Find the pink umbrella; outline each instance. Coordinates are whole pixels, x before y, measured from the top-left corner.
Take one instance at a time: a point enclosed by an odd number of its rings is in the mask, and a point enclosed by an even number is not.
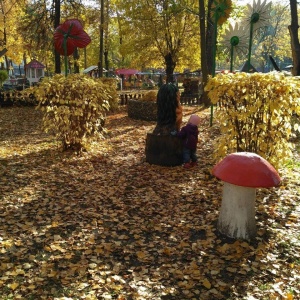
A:
[[[133,75],[138,73],[139,71],[135,69],[118,69],[114,72],[118,75]]]

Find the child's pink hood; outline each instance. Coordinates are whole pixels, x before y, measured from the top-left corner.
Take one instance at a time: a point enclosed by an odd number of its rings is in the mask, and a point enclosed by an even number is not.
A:
[[[194,115],[194,114],[190,116],[188,123],[198,126],[199,125],[201,120],[199,116],[198,115]]]

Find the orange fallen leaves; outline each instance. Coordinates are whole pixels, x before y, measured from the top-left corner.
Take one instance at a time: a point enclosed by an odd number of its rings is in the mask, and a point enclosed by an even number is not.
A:
[[[107,123],[109,134],[105,140],[96,141],[90,145],[89,152],[78,156],[71,153],[60,153],[52,137],[44,134],[39,130],[40,114],[29,108],[13,108],[0,112],[1,119],[11,127],[0,127],[0,151],[5,154],[0,158],[0,168],[6,175],[0,183],[1,193],[0,216],[0,299],[13,295],[14,299],[152,299],[199,299],[203,300],[251,297],[258,299],[269,297],[291,300],[297,299],[299,292],[300,260],[298,239],[300,211],[297,207],[297,187],[293,180],[285,182],[285,188],[271,191],[259,190],[257,196],[258,237],[253,242],[235,241],[221,236],[216,229],[222,189],[221,184],[208,173],[213,165],[211,158],[212,142],[217,130],[208,126],[201,128],[201,142],[198,149],[199,166],[187,174],[180,166],[171,168],[150,165],[144,162],[144,147],[146,133],[154,128],[154,122],[130,120],[123,111],[108,118]],[[208,111],[189,107],[189,113],[197,109],[200,116],[209,123]]]

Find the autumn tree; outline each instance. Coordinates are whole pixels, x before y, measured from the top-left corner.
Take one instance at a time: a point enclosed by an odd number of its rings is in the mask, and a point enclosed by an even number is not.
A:
[[[212,34],[209,34],[209,32],[212,33],[213,27],[212,21],[210,15],[212,1],[208,1],[207,9],[205,9],[205,0],[199,0],[199,16],[200,38],[200,47],[201,51],[200,54],[201,62],[202,80],[202,84],[204,88],[207,83],[209,75],[210,73],[211,75],[212,59],[211,51],[212,38]],[[210,101],[206,91],[203,91],[202,99],[205,105],[208,106],[210,105]]]
[[[24,46],[24,50],[25,62],[27,56],[34,57],[47,62],[47,57],[52,57],[51,53],[53,41],[52,35],[53,29],[49,20],[51,17],[51,13],[47,6],[47,2],[42,0],[40,1],[27,4],[24,8],[24,13],[17,24],[19,33],[21,31],[23,37],[26,42]]]
[[[200,45],[197,41],[199,36],[199,31],[197,16],[187,13],[186,8],[186,1],[176,0],[178,1],[162,0],[156,1],[152,0],[148,1],[144,0],[140,1],[133,1],[123,2],[123,6],[125,13],[123,20],[123,33],[126,37],[126,41],[123,40],[122,48],[130,51],[135,54],[135,59],[145,64],[149,65],[149,61],[154,60],[161,62],[164,66],[166,71],[167,82],[173,82],[173,73],[180,60],[185,49],[188,49],[193,60],[193,51],[189,51],[193,45]],[[130,22],[125,20],[130,15]],[[196,5],[193,1],[189,5]],[[197,54],[199,58],[199,50]]]
[[[77,18],[80,14],[84,13],[84,6],[77,1],[70,0],[63,2],[59,0],[53,0],[50,6],[46,0],[40,0],[36,2],[31,2],[27,4],[24,10],[24,15],[18,24],[18,28],[26,41],[26,48],[30,56],[39,57],[45,61],[49,61],[49,56],[52,61],[54,55],[55,69],[55,73],[61,73],[60,60],[61,58],[59,54],[54,51],[53,44],[53,34],[55,29],[61,22],[61,18],[67,19],[68,18]]]
[[[108,1],[104,1],[103,9],[103,32],[102,51],[100,51],[100,45],[101,35],[100,31],[101,27],[101,4],[98,0],[93,3],[85,6],[82,17],[85,27],[92,38],[91,44],[88,46],[88,50],[86,52],[86,57],[87,65],[99,65],[100,56],[103,58],[102,67],[108,70],[112,68],[117,68],[122,62],[119,49],[121,44],[120,28],[118,25],[118,19],[119,10],[114,1],[112,0]]]
[[[263,27],[256,31],[256,34],[254,38],[253,49],[253,59],[256,63],[256,64],[262,72],[266,72],[270,71],[271,63],[269,57],[272,56],[279,66],[280,65],[280,61],[284,61],[286,58],[291,56],[291,50],[286,40],[286,36],[289,19],[289,11],[287,6],[280,4],[273,4],[271,14],[269,21],[269,26]]]
[[[16,25],[16,21],[22,16],[22,7],[24,6],[24,2],[21,0],[17,1],[7,0],[2,0],[0,3],[0,43],[1,47],[5,47],[8,51],[5,56],[6,64],[7,69],[9,66],[8,56],[12,60],[16,62],[21,62],[22,58],[23,48],[24,45],[22,37]]]

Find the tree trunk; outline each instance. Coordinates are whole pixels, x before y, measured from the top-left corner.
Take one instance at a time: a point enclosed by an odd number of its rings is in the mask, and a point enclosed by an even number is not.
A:
[[[204,0],[199,0],[199,6],[200,12],[199,10],[200,26],[200,47],[201,51],[200,55],[201,61],[202,83],[202,89],[203,93],[201,97],[204,104],[207,107],[211,105],[210,99],[208,98],[208,94],[204,90],[206,83],[207,85],[208,77],[208,68],[207,64],[206,45],[206,38],[205,13],[205,7]]]
[[[55,13],[54,20],[54,30],[59,26],[60,22],[60,12],[61,8],[60,4],[60,0],[54,0]],[[55,72],[56,74],[60,74],[61,72],[61,68],[60,55],[55,49]]]
[[[108,37],[109,31],[108,29],[110,16],[109,15],[109,1],[106,1],[105,14],[105,22],[104,39],[104,45],[105,43],[104,50],[104,61],[105,69],[108,71],[109,71],[109,44]],[[106,72],[105,75],[107,78],[108,76],[108,72]]]
[[[218,226],[219,231],[229,237],[239,239],[239,238],[248,240],[256,236],[255,209],[255,203],[256,189],[252,188],[239,186],[224,182],[222,201],[220,213],[219,215]]]
[[[101,0],[101,4],[100,21],[100,37],[99,52],[99,56],[98,71],[98,75],[99,77],[103,77],[103,58],[104,40],[104,0]]]
[[[288,26],[291,38],[291,46],[293,61],[293,66],[292,73],[295,77],[296,76],[300,75],[300,48],[298,32],[299,24],[298,25],[297,5],[297,0],[290,0],[291,21],[291,25],[289,26]]]
[[[159,135],[148,133],[146,140],[146,150],[145,148],[146,156],[146,161],[151,164],[165,166],[174,166],[181,165],[183,162],[182,146],[182,142],[180,138],[176,136],[169,135]]]
[[[208,73],[211,74],[212,74],[213,62],[213,41],[214,29],[214,25],[213,21],[211,17],[211,9],[213,1],[214,0],[210,0],[208,1],[207,10],[207,21],[206,26],[207,24],[206,33],[206,53],[207,63]]]
[[[105,48],[104,55],[105,69],[108,71],[109,69],[109,65],[108,50],[106,49]],[[108,76],[108,72],[107,71],[105,74],[107,78]]]
[[[24,69],[24,76],[26,77],[30,74],[27,74],[27,71],[25,67],[27,64],[27,58],[26,53],[25,51],[23,55]]]
[[[168,54],[164,56],[166,68],[166,83],[174,82],[174,75],[173,77],[174,70],[176,66],[176,62],[174,61],[171,53],[169,52]]]

